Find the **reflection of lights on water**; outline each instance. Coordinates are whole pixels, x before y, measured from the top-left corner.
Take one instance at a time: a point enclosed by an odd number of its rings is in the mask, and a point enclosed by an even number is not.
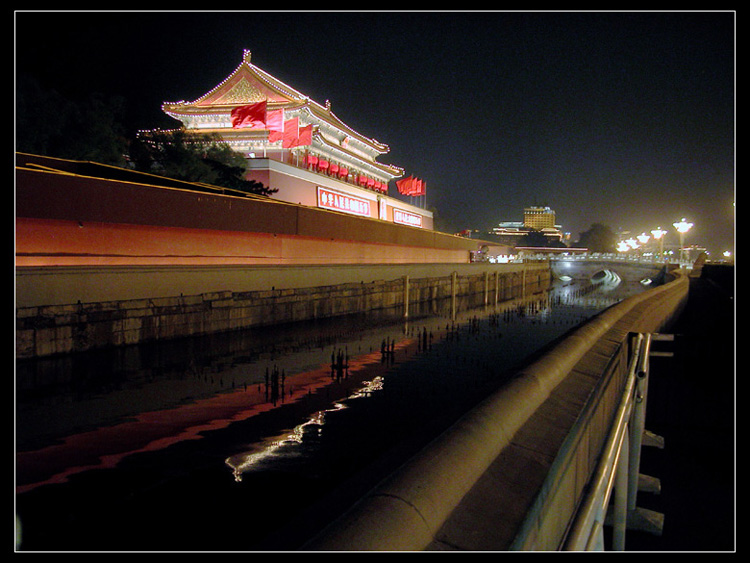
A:
[[[331,412],[345,408],[343,404],[339,403],[335,403],[332,408],[314,413],[308,420],[297,426],[287,435],[270,443],[262,451],[249,454],[243,454],[225,459],[226,464],[233,468],[233,473],[236,481],[242,481],[242,473],[248,470],[253,466],[260,462],[276,455],[279,450],[286,445],[295,443],[300,444],[303,442],[305,429],[313,425],[320,427],[324,424],[326,412]],[[239,457],[240,463],[236,465],[234,463],[234,457]]]
[[[307,427],[318,426],[318,435],[322,432],[326,414],[347,408],[342,402],[336,402],[331,408],[319,411],[310,416],[308,420],[297,426],[287,435],[268,444],[263,450],[258,452],[241,454],[227,458],[224,462],[232,468],[235,481],[240,482],[243,474],[257,464],[276,455],[281,448],[290,444],[301,444],[304,440],[304,434]],[[382,389],[384,380],[382,377],[377,377],[370,381],[364,382],[364,386],[353,393],[348,399],[366,397],[371,393]]]
[[[368,395],[373,392],[377,391],[382,390],[384,381],[383,377],[377,377],[370,381],[366,381],[364,387],[356,391],[349,397],[350,399],[363,397]]]

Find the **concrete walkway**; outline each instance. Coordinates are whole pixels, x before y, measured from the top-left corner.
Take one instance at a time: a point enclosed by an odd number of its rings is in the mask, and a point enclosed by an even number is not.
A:
[[[639,493],[638,506],[664,513],[664,524],[661,536],[629,531],[625,543],[626,551],[732,551],[736,549],[736,473],[735,402],[736,398],[735,339],[734,269],[726,266],[705,266],[700,278],[691,278],[688,304],[672,329],[675,336],[675,343],[660,343],[655,349],[675,352],[674,358],[652,358],[648,403],[647,429],[664,438],[664,449],[644,447],[641,472],[661,480],[661,494]]]

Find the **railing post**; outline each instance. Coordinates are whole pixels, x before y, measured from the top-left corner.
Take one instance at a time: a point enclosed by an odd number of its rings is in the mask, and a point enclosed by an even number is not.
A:
[[[664,515],[659,512],[637,507],[637,493],[641,490],[648,490],[659,493],[660,485],[658,479],[646,476],[640,474],[640,462],[642,449],[647,438],[655,445],[663,443],[659,436],[652,438],[647,434],[645,427],[650,367],[649,359],[652,354],[651,347],[653,341],[661,339],[661,335],[646,333],[641,346],[641,351],[636,370],[636,389],[634,399],[632,422],[630,474],[628,505],[628,529],[642,531],[656,535],[661,535],[663,527]]]
[[[640,471],[640,463],[643,437],[645,430],[645,425],[648,385],[649,356],[651,344],[651,333],[644,335],[638,366],[635,373],[636,377],[636,389],[634,399],[634,407],[630,445],[630,455],[628,508],[631,512],[636,509],[636,500],[638,489],[638,483]]]
[[[498,270],[496,270],[494,274],[494,304],[496,307],[499,301],[499,279],[500,275]]]
[[[457,309],[457,272],[451,272],[451,319],[454,320],[456,319]]]
[[[410,290],[410,283],[409,276],[405,275],[403,278],[404,282],[403,287],[403,292],[404,310],[403,316],[406,320],[409,316],[409,312]]]
[[[613,549],[617,551],[624,551],[625,547],[625,536],[627,528],[628,512],[629,470],[630,466],[629,459],[630,442],[629,437],[629,429],[627,424],[624,431],[624,436],[621,444],[616,468],[615,485],[615,499],[613,519]]]
[[[490,302],[490,273],[486,271],[484,273],[484,306],[486,307]]]

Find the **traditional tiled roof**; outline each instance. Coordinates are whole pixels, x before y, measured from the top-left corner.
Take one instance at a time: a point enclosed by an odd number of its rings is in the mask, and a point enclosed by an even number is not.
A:
[[[183,122],[189,127],[195,127],[200,121],[202,129],[222,129],[231,128],[230,115],[233,108],[266,100],[269,110],[283,108],[287,113],[301,115],[301,119],[316,126],[328,143],[362,156],[367,155],[374,160],[378,155],[387,153],[390,149],[387,145],[358,133],[339,119],[331,110],[331,104],[327,101],[323,106],[264,71],[250,62],[250,52],[246,50],[241,63],[226,79],[202,96],[191,102],[182,101],[163,104],[162,109],[169,115]]]

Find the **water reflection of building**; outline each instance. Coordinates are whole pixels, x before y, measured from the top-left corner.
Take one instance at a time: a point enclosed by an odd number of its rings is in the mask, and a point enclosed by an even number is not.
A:
[[[388,195],[388,183],[404,175],[403,169],[393,165],[380,163],[377,159],[391,150],[387,145],[359,133],[341,121],[332,111],[330,102],[320,104],[252,64],[249,50],[245,51],[241,64],[224,80],[204,95],[191,102],[163,103],[162,110],[177,120],[189,131],[219,134],[228,145],[248,158],[249,170],[247,177],[279,191],[272,195],[274,199],[423,228],[433,228],[432,213]]]

